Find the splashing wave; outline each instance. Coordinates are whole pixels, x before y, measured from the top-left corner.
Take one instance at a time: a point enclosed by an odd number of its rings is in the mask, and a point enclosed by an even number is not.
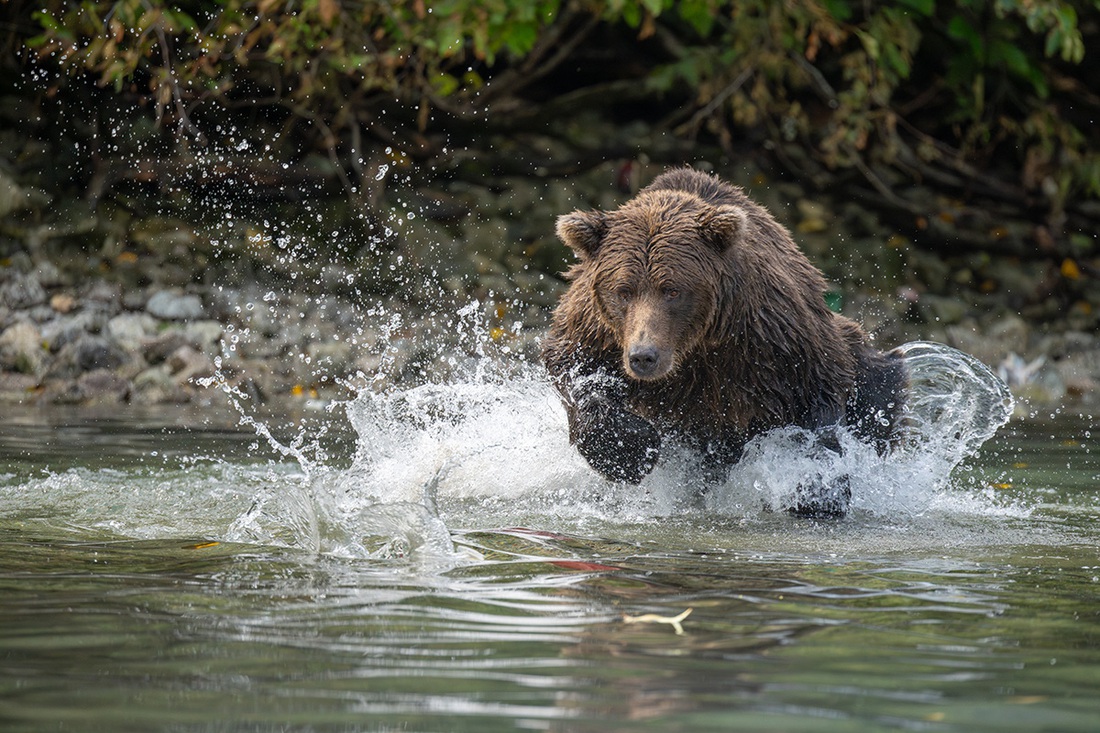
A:
[[[346,407],[359,441],[355,464],[338,482],[351,501],[418,503],[446,511],[475,500],[483,510],[525,517],[601,516],[612,521],[644,521],[684,512],[745,518],[786,506],[794,487],[809,474],[851,476],[855,510],[883,514],[914,514],[941,506],[953,493],[950,479],[954,470],[980,447],[1011,416],[1012,398],[1003,383],[977,360],[948,346],[918,341],[899,348],[912,375],[905,436],[891,455],[884,457],[849,436],[842,436],[843,454],[821,458],[801,430],[777,430],[752,442],[724,485],[705,486],[692,456],[671,451],[638,487],[619,485],[599,479],[569,445],[565,418],[555,393],[540,374],[510,379],[485,379],[431,385],[385,394],[364,393]]]

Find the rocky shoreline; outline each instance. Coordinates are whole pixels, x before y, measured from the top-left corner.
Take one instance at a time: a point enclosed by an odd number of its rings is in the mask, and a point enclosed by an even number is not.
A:
[[[563,287],[556,275],[567,262],[552,233],[555,215],[578,207],[615,205],[630,192],[614,184],[620,171],[610,163],[569,181],[504,177],[482,187],[458,182],[444,189],[410,191],[380,201],[380,218],[395,223],[385,251],[368,264],[372,272],[409,268],[399,287],[371,295],[362,264],[283,255],[260,235],[262,225],[244,220],[214,236],[193,222],[170,216],[119,218],[103,207],[95,211],[34,191],[5,175],[0,185],[0,405],[210,404],[224,399],[223,388],[260,403],[292,405],[350,397],[357,390],[447,377],[460,361],[493,352],[533,359],[552,304]],[[1021,399],[1022,414],[1061,408],[1088,413],[1100,402],[1100,346],[1087,298],[1074,307],[1086,312],[1046,313],[1041,321],[1023,317],[1036,308],[1015,302],[1019,293],[1043,287],[1044,272],[1028,275],[1018,262],[982,260],[974,267],[913,247],[856,207],[841,210],[786,183],[760,185],[760,172],[746,171],[741,181],[788,225],[811,257],[837,284],[834,305],[865,324],[883,348],[916,339],[940,341],[964,350],[999,372]],[[78,246],[60,221],[75,221],[74,209],[90,217]],[[997,292],[984,293],[978,280],[1002,282]],[[416,217],[406,216],[411,198],[417,199]]]

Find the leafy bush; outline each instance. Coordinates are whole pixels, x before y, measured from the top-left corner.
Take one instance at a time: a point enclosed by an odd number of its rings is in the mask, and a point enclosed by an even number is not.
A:
[[[435,108],[461,117],[489,104],[504,110],[530,104],[523,91],[553,72],[562,80],[562,63],[585,48],[586,35],[599,21],[605,29],[625,31],[638,40],[632,61],[646,73],[640,82],[655,92],[689,89],[694,102],[668,117],[680,136],[710,135],[729,144],[748,135],[766,138],[779,147],[800,144],[810,155],[797,164],[819,181],[843,171],[857,171],[888,193],[879,166],[912,172],[924,166],[945,166],[965,175],[988,162],[1014,161],[1019,186],[1051,196],[1055,208],[1080,195],[1100,196],[1100,160],[1094,125],[1066,113],[1072,107],[1097,107],[1079,65],[1086,54],[1079,13],[1097,10],[1098,0],[899,0],[871,4],[856,0],[564,0],[252,0],[131,0],[67,2],[48,0],[33,14],[41,29],[26,44],[74,73],[94,72],[102,85],[141,96],[157,108],[157,116],[188,126],[190,115],[203,104],[277,107],[318,124],[331,150],[342,132],[372,118],[383,103],[395,100],[418,113],[407,124],[428,130]]]

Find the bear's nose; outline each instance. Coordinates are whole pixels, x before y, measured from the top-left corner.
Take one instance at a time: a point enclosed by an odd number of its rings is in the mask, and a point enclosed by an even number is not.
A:
[[[649,376],[655,371],[659,358],[659,353],[656,347],[649,345],[638,345],[631,348],[628,355],[631,371],[638,376],[643,377]]]

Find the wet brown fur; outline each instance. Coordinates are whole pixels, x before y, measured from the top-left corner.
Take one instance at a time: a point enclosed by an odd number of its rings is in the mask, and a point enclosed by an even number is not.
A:
[[[795,245],[786,229],[741,190],[713,176],[685,168],[669,171],[613,212],[576,212],[559,218],[557,233],[580,259],[566,275],[572,284],[557,307],[543,352],[545,364],[564,398],[575,443],[583,430],[598,429],[583,413],[592,400],[611,402],[599,409],[623,409],[651,423],[661,435],[673,434],[728,463],[736,461],[745,442],[760,433],[783,425],[813,428],[874,419],[868,437],[885,438],[876,415],[847,415],[854,408],[864,412],[901,409],[903,371],[866,343],[866,335],[857,323],[831,312],[824,303],[825,279]],[[657,374],[649,378],[632,373],[629,352],[641,343],[659,355]],[[622,384],[595,395],[579,394],[593,387],[583,378],[601,370]],[[867,384],[886,394],[856,395],[858,384]],[[879,379],[874,372],[890,371]]]

